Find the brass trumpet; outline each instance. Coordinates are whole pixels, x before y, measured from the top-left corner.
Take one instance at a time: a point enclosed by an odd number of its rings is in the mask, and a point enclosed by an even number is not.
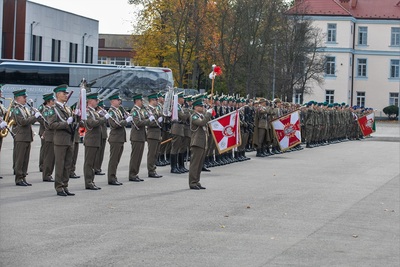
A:
[[[10,130],[12,126],[13,126],[15,122],[14,120],[10,118],[11,116],[11,110],[13,106],[13,99],[9,98],[1,98],[10,101],[10,103],[8,107],[7,111],[5,115],[4,120],[7,124],[6,128],[0,131],[0,136],[3,138],[7,136],[9,132],[14,138],[14,133]]]

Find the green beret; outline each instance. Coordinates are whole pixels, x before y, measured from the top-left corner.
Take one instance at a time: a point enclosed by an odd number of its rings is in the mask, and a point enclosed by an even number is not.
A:
[[[193,107],[196,106],[203,106],[203,102],[202,99],[198,99],[192,103]]]
[[[22,90],[13,91],[14,97],[24,96],[28,95],[26,93],[26,89],[22,89]]]
[[[116,93],[112,95],[108,98],[108,100],[112,100],[116,99],[120,100],[121,99],[119,95],[119,93]]]
[[[133,96],[132,99],[135,100],[142,100],[143,98],[142,94],[137,94]]]
[[[53,89],[54,93],[63,92],[68,93],[67,89],[68,87],[69,86],[65,84],[61,84],[63,85],[60,85],[55,88],[54,87],[54,91]]]
[[[157,99],[158,97],[158,93],[154,93],[152,94],[151,94],[147,96],[148,98],[148,100],[153,99]]]
[[[98,93],[90,93],[86,95],[86,99],[96,99],[97,101],[98,97]]]
[[[331,108],[333,107],[333,104],[328,104],[328,107]]]
[[[341,105],[344,106],[347,104],[344,102],[342,102]]]
[[[323,106],[327,106],[328,104],[328,102],[324,102],[323,105]]]
[[[54,94],[52,93],[48,94],[44,94],[43,96],[43,100],[45,101],[54,100]]]

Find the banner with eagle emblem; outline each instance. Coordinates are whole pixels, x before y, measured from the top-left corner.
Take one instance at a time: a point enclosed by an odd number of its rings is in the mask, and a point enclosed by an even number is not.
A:
[[[362,133],[365,136],[367,136],[375,132],[374,125],[375,121],[374,117],[374,113],[369,113],[371,114],[368,114],[359,118],[358,119],[358,123]]]
[[[240,146],[241,142],[240,130],[239,113],[238,111],[234,111],[209,122],[209,126],[215,142],[219,153],[223,153],[239,146]]]
[[[291,148],[301,143],[301,133],[299,116],[299,112],[298,110],[272,121],[273,130],[276,137],[278,141],[280,147],[283,151]]]

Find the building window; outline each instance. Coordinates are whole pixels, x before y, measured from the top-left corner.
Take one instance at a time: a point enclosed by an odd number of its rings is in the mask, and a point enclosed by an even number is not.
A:
[[[329,104],[335,103],[334,102],[334,90],[326,90],[325,101]]]
[[[52,48],[51,61],[54,62],[60,62],[60,57],[61,45],[61,41],[59,40],[52,39]]]
[[[336,24],[328,23],[327,38],[327,42],[336,42],[336,26],[337,26]]]
[[[389,105],[399,106],[399,93],[389,93]]]
[[[335,57],[326,57],[326,61],[325,70],[326,75],[335,75]]]
[[[400,76],[399,77],[400,64],[400,60],[391,60],[390,67],[390,78],[399,78]]]
[[[357,76],[360,77],[367,77],[367,59],[357,59]]]
[[[365,92],[357,92],[357,106],[364,107],[365,105]]]
[[[391,30],[391,46],[400,46],[400,27],[392,27]]]
[[[131,65],[130,58],[119,57],[115,57],[110,59],[110,64],[116,65],[129,66]]]
[[[107,57],[100,57],[98,60],[98,64],[107,64]]]
[[[367,45],[367,37],[368,27],[359,27],[358,32],[358,45]]]
[[[89,63],[92,64],[93,62],[93,47],[87,46],[85,48],[86,52],[85,50],[85,63]]]
[[[73,63],[77,63],[77,56],[78,44],[74,43],[70,43],[69,46],[69,62]]]
[[[297,93],[297,91],[294,95],[294,103],[297,104],[301,104],[302,102],[302,93]]]
[[[33,40],[32,51],[32,56],[31,60],[36,61],[41,61],[42,59],[42,36],[33,35],[32,42]]]

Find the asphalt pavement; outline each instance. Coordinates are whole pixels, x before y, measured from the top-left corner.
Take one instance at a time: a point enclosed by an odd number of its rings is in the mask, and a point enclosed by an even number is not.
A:
[[[165,177],[159,179],[147,178],[145,151],[139,176],[146,181],[139,183],[129,182],[127,177],[131,144],[127,142],[117,175],[123,186],[108,186],[106,176],[96,176],[95,183],[103,189],[98,191],[85,190],[83,178],[70,180],[70,189],[76,196],[61,197],[56,195],[53,184],[41,181],[41,174],[38,170],[40,139],[35,136],[30,156],[28,181],[32,183],[32,187],[16,187],[12,174],[12,139],[8,136],[4,141],[0,157],[0,174],[4,177],[0,181],[0,266],[185,266],[245,267],[280,266],[400,266],[400,260],[400,196],[399,187],[400,127],[398,123],[379,123],[373,137],[358,141],[351,141],[256,159],[255,152],[247,154],[252,160],[212,168],[210,173],[202,173],[201,182],[207,190],[188,190],[188,174],[174,175],[169,173],[169,166],[157,168],[157,172]],[[83,145],[80,145],[77,174],[83,175]],[[106,173],[109,154],[108,143],[102,168]]]

